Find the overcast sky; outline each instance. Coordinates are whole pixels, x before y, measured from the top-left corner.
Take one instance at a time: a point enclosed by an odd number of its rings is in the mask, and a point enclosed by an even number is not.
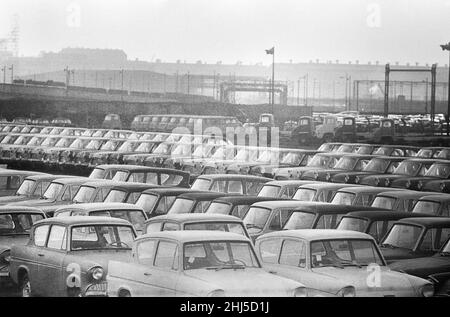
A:
[[[227,0],[0,0],[0,38],[7,36],[10,29],[13,14],[18,14],[20,23],[20,55],[34,56],[43,51],[57,51],[65,47],[122,48],[131,59],[152,60],[159,58],[165,61],[185,60],[189,62],[199,61],[233,63],[239,60],[245,63],[271,63],[270,56],[265,55],[264,50],[275,45],[277,61],[339,60],[343,62],[350,60],[390,62],[448,63],[448,55],[442,52],[438,45],[450,41],[450,0]]]

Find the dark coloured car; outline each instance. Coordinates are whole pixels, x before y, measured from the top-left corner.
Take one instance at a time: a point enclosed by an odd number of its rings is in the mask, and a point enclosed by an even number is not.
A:
[[[366,186],[359,186],[355,187],[346,187],[337,191],[333,197],[330,203],[339,205],[360,206],[370,206],[377,195],[383,192],[392,191],[392,188],[385,188]]]
[[[450,158],[450,148],[436,147],[424,147],[426,148],[421,148],[415,157],[420,158],[431,158],[446,159],[447,156],[444,155],[438,158],[439,154],[443,151],[445,151],[442,153],[448,153],[449,160]]]
[[[426,174],[428,170],[436,161],[435,159],[421,159],[413,158],[411,159],[406,159],[400,163],[392,174],[383,174],[364,176],[359,176],[359,184],[364,185],[384,187],[391,187],[394,181],[403,182],[403,180],[408,178],[422,176]],[[412,187],[407,189],[413,189]]]
[[[189,173],[173,169],[159,168],[154,167],[134,166],[126,166],[122,169],[117,171],[114,176],[112,180],[115,181],[132,182],[164,186],[169,187],[189,187],[190,176]]]
[[[279,200],[285,200],[283,199],[269,197],[247,196],[224,196],[226,197],[221,197],[214,200],[211,203],[208,207],[205,213],[210,214],[214,214],[231,215],[243,219],[251,205],[259,202]]]
[[[371,205],[373,207],[391,210],[401,212],[406,212],[411,213],[416,203],[420,198],[426,196],[431,195],[434,193],[426,192],[421,192],[409,190],[393,190],[395,191],[390,191],[379,193],[372,202]]]
[[[393,180],[391,186],[395,188],[403,188],[415,190],[425,190],[425,186],[430,182],[435,181],[450,179],[450,161],[437,161],[424,173],[426,174],[415,177],[411,177]]]
[[[113,203],[128,203],[135,204],[142,192],[148,189],[161,188],[157,185],[128,182],[116,182],[116,185],[112,187],[108,194],[105,198],[104,202]]]
[[[388,145],[382,145],[372,153],[374,154],[372,155],[388,156],[407,157],[415,157],[419,151],[420,149],[421,148],[410,146]]]
[[[378,210],[374,211],[365,211],[351,212],[344,216],[342,218],[336,228],[338,230],[348,230],[366,233],[370,235],[379,243],[381,240],[391,228],[396,220],[397,221],[403,219],[411,218],[428,217],[428,215],[422,214],[407,214],[404,212],[398,212],[390,210],[382,211],[384,210]]]
[[[284,198],[289,199],[293,197],[298,187],[307,184],[315,183],[315,181],[303,180],[279,180],[275,181],[271,181],[264,184],[256,196],[260,197],[279,198]]]
[[[335,175],[340,174],[344,172],[359,172],[363,170],[374,156],[369,155],[349,154],[342,156],[339,160],[333,167],[329,169],[325,169],[321,168],[317,170],[311,169],[304,172],[299,178],[303,180],[308,180],[323,181],[330,182]]]
[[[177,197],[183,194],[201,192],[186,188],[156,188],[143,191],[135,203],[135,204],[143,209],[146,213],[149,218],[156,216],[167,214],[168,211]]]
[[[416,203],[411,213],[421,213],[439,216],[446,217],[450,217],[450,195],[446,194],[439,194],[426,196],[421,197]]]
[[[374,157],[365,165],[361,171],[349,171],[342,173],[335,174],[331,176],[331,181],[336,183],[359,184],[362,179],[370,175],[390,174],[394,173],[395,170],[404,159],[403,157]]]
[[[450,238],[440,250],[431,256],[416,258],[408,260],[400,260],[390,264],[391,269],[426,279],[433,282],[436,296],[450,296]]]
[[[292,199],[301,201],[322,202],[330,202],[337,191],[350,186],[354,187],[354,185],[346,184],[331,183],[319,182],[312,182],[314,183],[309,183],[299,186],[296,191],[292,197]]]
[[[86,203],[103,202],[108,194],[112,187],[116,186],[118,183],[114,181],[110,180],[91,180],[93,181],[88,181],[81,185],[75,194],[72,200],[74,204]]]
[[[450,237],[450,218],[444,217],[429,217],[425,218],[413,218],[403,219],[394,223],[391,229],[381,243],[381,249],[384,256],[388,263],[405,259],[412,259],[431,256],[440,250]]]
[[[194,213],[205,213],[211,202],[216,199],[221,197],[228,196],[227,194],[214,192],[195,192],[193,193],[188,193],[177,196],[171,207],[168,210],[167,214]]]
[[[106,164],[104,165],[99,165],[94,168],[91,172],[89,176],[89,178],[94,179],[107,179],[112,180],[115,175],[117,171],[122,170],[122,171],[128,168],[138,168],[142,166],[127,165],[119,164]]]
[[[217,174],[213,175],[203,175],[198,177],[194,182],[191,187],[193,190],[206,191],[210,191],[222,193],[233,194],[256,195],[264,184],[272,180],[272,179],[248,175],[222,174]]]
[[[332,142],[334,143],[323,143],[318,149],[318,151],[323,152],[333,152],[337,151],[337,150],[342,144],[343,143],[338,143]]]

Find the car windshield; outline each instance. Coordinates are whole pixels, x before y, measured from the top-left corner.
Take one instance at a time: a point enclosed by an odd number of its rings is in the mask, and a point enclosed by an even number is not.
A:
[[[113,178],[111,179],[114,181],[126,181],[128,177],[129,173],[128,171],[117,171]]]
[[[99,250],[103,249],[107,250],[114,249],[131,249],[133,241],[135,237],[133,230],[130,226],[93,225],[95,226],[78,226],[72,228],[71,241],[71,250]]]
[[[18,189],[17,188],[16,195],[19,196],[23,196],[32,195],[34,188],[36,182],[33,180],[26,180],[28,179],[24,180]]]
[[[63,188],[64,187],[62,184],[56,183],[51,183],[48,187],[46,191],[44,193],[42,197],[44,199],[51,200],[55,199]]]
[[[387,236],[384,240],[381,245],[390,247],[395,248],[402,248],[412,250],[414,249],[418,241],[421,236],[422,231],[423,231],[421,227],[412,225],[400,224],[395,224]]]
[[[190,213],[192,208],[194,204],[194,200],[183,198],[176,198],[174,202],[170,208],[168,212],[170,214],[177,214]]]
[[[172,144],[162,143],[160,144],[159,144],[153,152],[153,154],[161,154],[166,155],[164,154],[169,154],[171,145]]]
[[[308,164],[307,166],[310,167],[327,167],[331,159],[330,157],[319,155],[315,155]]]
[[[377,196],[372,203],[371,207],[381,208],[382,209],[394,210],[394,205],[396,201],[396,199],[392,197],[381,196]]]
[[[100,150],[105,151],[114,151],[117,146],[118,146],[118,142],[116,141],[109,141],[107,142],[103,145],[102,145]]]
[[[184,226],[184,230],[197,230],[218,231],[229,232],[239,234],[245,236],[246,236],[245,231],[243,224],[234,222],[213,222],[207,221],[209,222],[189,223],[185,224]]]
[[[136,142],[124,142],[117,150],[117,152],[132,152],[133,150],[136,146]]]
[[[291,215],[286,223],[283,228],[283,230],[287,230],[308,229],[312,229],[313,227],[316,216],[314,213],[304,212],[298,211],[294,211]]]
[[[117,218],[125,220],[129,222],[134,226],[135,230],[139,232],[143,232],[144,228],[144,224],[146,220],[145,216],[143,212],[139,210],[112,210],[108,211],[95,211],[90,213],[91,216],[110,217]]]
[[[89,176],[89,178],[94,179],[103,179],[105,175],[106,172],[105,169],[99,168],[94,168],[94,169]]]
[[[350,239],[348,240],[331,240],[315,241],[311,243],[311,267],[314,268],[328,267],[330,266],[342,268],[349,266],[367,266],[371,264],[383,265],[383,261],[380,256],[376,246],[372,240],[362,240]]]
[[[14,213],[6,214],[0,214],[0,236],[6,235],[27,234],[29,233],[32,225],[36,222],[45,218],[41,214],[23,213]]]
[[[184,245],[183,255],[184,263],[184,270],[205,269],[219,270],[226,269],[244,269],[248,267],[253,268],[261,268],[249,242],[233,241],[205,241],[203,242],[188,243]]]
[[[194,182],[191,187],[191,189],[196,190],[205,191],[209,190],[211,181],[212,180],[200,178],[197,178]]]
[[[422,149],[417,153],[416,157],[423,158],[432,158],[433,154],[434,151],[431,149]]]
[[[151,212],[153,209],[157,201],[158,201],[159,195],[153,194],[148,194],[142,193],[136,202],[135,205],[141,208],[145,211],[147,212]]]
[[[354,146],[347,144],[343,144],[345,145],[341,145],[336,152],[341,153],[352,153],[352,152],[354,148]]]
[[[450,165],[446,164],[439,164],[435,163],[437,164],[433,164],[425,175],[425,176],[436,177],[444,179],[449,178],[450,174]]]
[[[86,186],[81,186],[75,195],[73,199],[73,202],[76,203],[89,203],[91,200],[95,191],[95,189],[94,187]]]
[[[98,140],[93,140],[91,141],[90,141],[86,147],[87,150],[95,150],[100,148],[101,144],[102,143]]]
[[[336,229],[339,230],[347,230],[352,231],[365,232],[368,222],[368,220],[363,219],[359,218],[349,217],[344,216],[340,222]]]
[[[402,162],[401,162],[395,171],[394,174],[398,174],[411,176],[415,176],[417,175],[421,168],[422,164],[418,162],[416,162],[408,161],[410,162],[404,161]]]
[[[368,172],[384,173],[389,163],[389,161],[388,160],[380,159],[373,159],[369,161],[369,162],[363,170],[363,171]]]
[[[206,212],[207,213],[219,214],[228,215],[230,211],[232,206],[226,203],[216,202],[212,202],[209,206]]]
[[[70,143],[70,148],[75,149],[83,149],[87,141],[87,140],[76,139],[71,145]]]
[[[354,200],[355,200],[356,194],[352,193],[342,192],[337,192],[333,198],[331,202],[332,204],[343,205],[352,205]]]
[[[300,153],[290,152],[283,156],[283,157],[281,161],[281,164],[295,165],[299,165],[304,155]]]
[[[450,239],[449,239],[444,247],[443,246],[442,252],[445,253],[450,253]]]
[[[249,150],[247,149],[243,149],[239,151],[238,152],[235,157],[234,160],[239,161],[246,161],[249,155]]]
[[[55,145],[55,147],[68,147],[70,144],[72,140],[72,139],[67,138],[63,138],[59,140]]]
[[[422,213],[434,215],[437,215],[440,208],[440,203],[438,202],[426,200],[419,200],[414,207],[413,211],[411,212],[416,213]]]
[[[333,168],[335,169],[346,170],[353,170],[354,167],[358,160],[357,158],[349,157],[344,157],[340,159]]]
[[[281,186],[271,185],[264,185],[258,193],[257,197],[269,197],[274,198],[278,197],[279,193],[281,189]]]
[[[257,233],[263,230],[269,218],[271,213],[270,209],[255,207],[251,207],[248,211],[243,220],[244,223],[246,227],[249,231],[251,233]]]
[[[105,202],[123,202],[125,199],[127,193],[125,191],[119,190],[111,190],[106,197],[104,201]]]
[[[302,201],[313,201],[316,194],[317,190],[313,189],[303,188],[299,188],[294,195],[292,199]]]

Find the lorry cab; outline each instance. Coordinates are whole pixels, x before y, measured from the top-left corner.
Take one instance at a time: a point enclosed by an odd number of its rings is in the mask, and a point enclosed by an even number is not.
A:
[[[298,125],[291,133],[291,137],[296,143],[301,145],[304,144],[310,143],[312,140],[313,131],[314,127],[313,118],[308,116],[304,116],[299,118]]]
[[[259,126],[262,127],[272,127],[275,125],[274,114],[264,113],[260,115],[259,120]]]
[[[342,126],[337,129],[336,135],[337,139],[338,139],[343,142],[348,142],[352,143],[357,141],[356,138],[356,119],[353,117],[345,117],[342,122]]]

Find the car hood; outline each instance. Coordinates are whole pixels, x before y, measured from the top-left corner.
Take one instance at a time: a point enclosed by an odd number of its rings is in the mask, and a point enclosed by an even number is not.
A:
[[[26,201],[37,197],[21,196],[3,196],[5,197],[0,197],[0,205],[4,205],[13,203],[17,202],[21,202]]]
[[[389,180],[392,182],[396,180],[405,179],[409,179],[410,177],[411,176],[396,174],[374,174],[376,175],[371,175],[363,177],[360,182],[360,184],[374,186],[376,186],[376,182],[375,184],[376,179],[380,180],[380,182],[382,181]]]
[[[441,273],[450,272],[450,255],[442,256],[438,254],[430,257],[417,258],[408,260],[401,260],[393,262],[389,265],[392,270],[400,271],[423,278],[428,278],[429,275]]]
[[[266,272],[262,269],[250,268],[244,269],[226,269],[217,271],[213,270],[200,269],[184,271],[186,275],[203,281],[211,284],[220,289],[224,290],[226,296],[241,297],[241,296],[250,297],[260,296],[263,297],[280,297],[293,296],[295,288],[303,286],[302,285],[294,281],[279,277]]]
[[[406,259],[413,259],[419,257],[415,252],[409,249],[399,248],[380,247],[382,248],[380,248],[385,259],[388,263],[392,263],[394,261]]]
[[[108,267],[108,262],[111,260],[125,262],[131,262],[131,250],[119,249],[112,249],[110,250],[94,250],[72,251],[70,253],[71,256],[81,259],[85,259],[88,263],[85,264],[91,266],[96,265],[100,265],[105,271]]]
[[[332,179],[333,182],[341,183],[345,183],[345,179],[348,175],[350,181],[354,182],[354,181],[357,176],[366,176],[370,175],[370,172],[362,172],[342,171],[337,172],[339,173],[334,174],[334,175]]]
[[[29,239],[29,235],[11,235],[3,236],[3,234],[0,238],[0,253],[5,250],[6,250],[10,249],[12,245],[25,245],[28,243]]]
[[[55,200],[37,199],[28,199],[30,200],[19,201],[21,202],[16,202],[8,204],[8,205],[23,206],[30,206],[34,207],[35,206],[39,206],[39,207],[51,205],[55,203],[57,201]]]
[[[317,279],[326,284],[333,280],[340,283],[342,287],[347,286],[355,286],[356,296],[387,296],[391,295],[398,296],[413,296],[417,295],[407,275],[396,271],[392,271],[387,267],[379,266],[380,271],[379,280],[376,279],[373,270],[368,270],[367,266],[362,268],[354,267],[347,267],[343,268],[327,267],[312,269],[312,272],[318,274]],[[336,294],[339,290],[338,288],[335,292]]]
[[[422,176],[424,177],[409,177],[398,179],[392,181],[392,187],[399,187],[404,188],[404,187],[408,181],[413,185],[418,183],[419,182],[427,182],[435,180],[439,180],[439,178],[432,177],[428,177]]]

